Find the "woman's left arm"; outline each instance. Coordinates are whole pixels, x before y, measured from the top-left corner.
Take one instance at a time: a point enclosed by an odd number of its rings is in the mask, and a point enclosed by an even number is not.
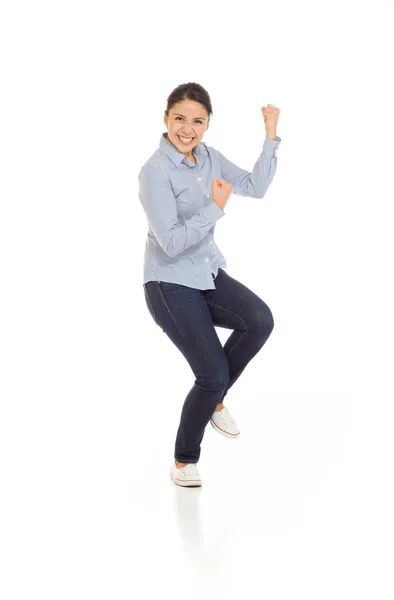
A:
[[[258,198],[263,198],[275,175],[277,162],[277,154],[278,148],[281,142],[281,138],[277,135],[275,141],[266,136],[264,143],[263,149],[253,168],[252,173],[239,167],[226,158],[223,154],[217,151],[222,178],[234,186],[233,194]]]
[[[247,196],[259,198],[263,198],[275,175],[277,162],[277,154],[279,146],[282,141],[280,137],[276,135],[276,129],[280,111],[281,110],[268,103],[267,107],[263,106],[261,110],[264,118],[266,133],[266,137],[264,141],[263,149],[251,172],[243,169],[231,162],[217,150],[221,173],[221,177],[234,186],[233,194],[243,196]]]

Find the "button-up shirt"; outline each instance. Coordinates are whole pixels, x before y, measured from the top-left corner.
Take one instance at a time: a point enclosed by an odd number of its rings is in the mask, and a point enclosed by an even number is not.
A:
[[[143,271],[143,283],[150,281],[160,281],[171,282],[202,290],[216,289],[214,279],[217,275],[219,267],[226,268],[227,264],[223,255],[215,242],[214,235],[216,222],[226,214],[212,199],[212,180],[221,177],[234,186],[233,194],[258,198],[263,198],[276,172],[277,153],[281,138],[277,136],[275,140],[265,137],[262,151],[251,172],[238,167],[226,158],[217,150],[201,141],[192,151],[197,163],[192,162],[167,139],[167,131],[161,135],[159,147],[143,165],[139,173],[139,197],[149,224],[145,247]]]

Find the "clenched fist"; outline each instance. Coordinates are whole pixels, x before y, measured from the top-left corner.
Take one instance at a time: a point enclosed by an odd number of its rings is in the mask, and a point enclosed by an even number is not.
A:
[[[223,210],[226,204],[232,193],[234,186],[222,178],[212,180],[212,198],[219,207]]]
[[[277,138],[276,137],[276,133],[277,125],[280,113],[280,109],[271,104],[267,104],[267,106],[263,106],[261,109],[264,119],[265,127],[267,136],[273,139]]]

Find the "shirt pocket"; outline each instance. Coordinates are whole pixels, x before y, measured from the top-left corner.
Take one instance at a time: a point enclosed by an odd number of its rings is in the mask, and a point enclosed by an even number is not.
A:
[[[200,184],[197,180],[187,180],[183,177],[174,177],[171,181],[176,202],[178,213],[181,217],[189,218],[197,213],[204,208],[205,204],[204,197],[204,192]]]

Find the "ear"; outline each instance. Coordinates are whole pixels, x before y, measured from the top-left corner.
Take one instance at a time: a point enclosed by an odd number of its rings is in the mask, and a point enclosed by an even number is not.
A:
[[[167,127],[167,122],[168,122],[166,113],[164,111],[164,114],[163,121],[166,127]]]

